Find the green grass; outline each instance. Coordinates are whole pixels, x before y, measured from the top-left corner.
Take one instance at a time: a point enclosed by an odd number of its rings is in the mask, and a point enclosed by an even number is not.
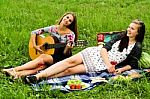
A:
[[[30,36],[30,32],[38,28],[47,26],[55,24],[58,19],[66,12],[71,11],[76,13],[78,20],[79,39],[87,39],[89,43],[88,46],[96,45],[96,33],[100,32],[109,31],[117,31],[126,29],[131,21],[134,19],[139,18],[145,22],[146,26],[146,35],[144,41],[144,45],[148,45],[150,38],[149,34],[150,30],[150,23],[149,19],[150,11],[150,0],[0,0],[0,38],[1,36],[0,45],[0,66],[11,66],[9,65],[17,66],[27,62],[30,60],[28,53],[28,44]],[[12,82],[9,78],[2,74],[0,74],[1,81],[0,82],[0,98],[7,99],[23,99],[27,98],[31,99],[36,98],[72,98],[74,99],[79,98],[83,99],[85,98],[96,99],[94,98],[103,99],[134,99],[141,98],[141,99],[150,97],[149,93],[150,85],[149,80],[144,78],[139,81],[135,82],[125,83],[117,83],[114,85],[104,84],[106,85],[101,85],[89,91],[82,91],[65,94],[58,91],[34,92],[30,87],[19,80]],[[76,48],[73,50],[75,54],[83,48]],[[150,53],[149,51],[145,50],[146,52]]]

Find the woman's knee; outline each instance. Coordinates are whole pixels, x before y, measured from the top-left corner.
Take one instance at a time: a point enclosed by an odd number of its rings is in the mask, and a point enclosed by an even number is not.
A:
[[[76,60],[72,58],[69,58],[65,60],[65,63],[69,65],[70,66],[71,65],[75,65],[76,64]]]
[[[42,54],[38,57],[42,59],[46,58],[47,55],[46,54]]]
[[[46,54],[42,54],[39,56],[39,60],[44,63],[49,63],[53,62],[53,59],[51,55]]]
[[[68,69],[64,71],[64,73],[65,75],[69,75],[74,74],[74,70],[72,68],[68,68]]]

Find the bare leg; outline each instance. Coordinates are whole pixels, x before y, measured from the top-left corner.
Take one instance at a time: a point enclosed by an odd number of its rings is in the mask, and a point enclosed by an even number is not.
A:
[[[32,70],[32,69],[36,70],[37,67],[38,69],[40,65],[44,65],[45,63],[50,64],[54,63],[53,62],[53,59],[51,55],[43,54],[42,53],[39,57],[34,60],[31,61],[23,65],[15,67],[16,68],[4,69],[2,71],[6,72],[10,75],[12,76],[16,76],[16,72],[27,70]]]
[[[39,57],[25,64],[14,68],[16,72],[17,71],[26,70],[37,68],[39,65],[44,64],[46,63],[51,64],[53,63],[53,59],[51,55],[41,54]]]
[[[46,77],[50,77],[54,75],[64,71],[69,68],[79,65],[83,63],[81,55],[78,53],[78,54],[71,56],[71,57],[61,61],[55,64],[54,64],[48,68],[41,72],[35,75],[38,81],[39,78]]]
[[[33,74],[34,74],[38,73],[36,72],[45,68],[45,66],[42,66],[34,69],[20,71],[16,72],[16,78],[17,78],[28,75]]]
[[[86,73],[86,70],[84,65],[82,64],[80,65],[79,65],[69,68],[64,71],[50,77],[50,78],[61,77],[75,74],[82,73]]]

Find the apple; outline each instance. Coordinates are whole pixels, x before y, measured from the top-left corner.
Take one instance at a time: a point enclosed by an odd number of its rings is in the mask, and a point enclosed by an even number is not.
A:
[[[82,81],[79,79],[71,79],[69,80],[68,80],[67,84],[70,88],[71,89],[81,89],[82,87],[82,83],[81,85]]]
[[[70,84],[70,89],[76,89],[76,85],[74,84]]]
[[[82,88],[81,84],[77,84],[76,87],[76,89],[81,89]]]

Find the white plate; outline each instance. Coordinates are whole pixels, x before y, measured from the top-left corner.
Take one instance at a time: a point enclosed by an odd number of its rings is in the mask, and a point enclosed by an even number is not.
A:
[[[86,87],[85,88],[77,89],[70,89],[70,88],[67,84],[65,87],[70,90],[74,91],[86,89],[86,88],[90,87],[90,84],[86,83],[84,83]]]

